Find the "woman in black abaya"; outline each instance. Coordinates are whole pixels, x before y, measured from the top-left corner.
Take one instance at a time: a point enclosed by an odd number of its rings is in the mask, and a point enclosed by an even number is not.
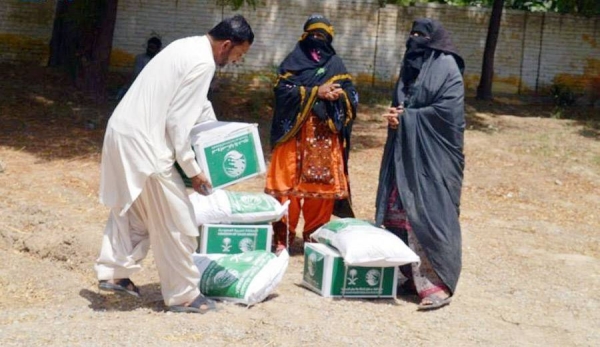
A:
[[[455,291],[461,268],[461,233],[459,219],[459,209],[464,166],[463,137],[465,124],[464,115],[464,88],[462,74],[465,62],[457,53],[447,32],[437,20],[417,19],[413,24],[407,44],[400,75],[393,97],[392,107],[385,116],[388,121],[388,136],[382,161],[376,205],[376,222],[402,238],[421,258],[421,262],[401,269],[410,280],[406,283],[422,298],[418,309],[425,310],[438,308],[448,304]]]

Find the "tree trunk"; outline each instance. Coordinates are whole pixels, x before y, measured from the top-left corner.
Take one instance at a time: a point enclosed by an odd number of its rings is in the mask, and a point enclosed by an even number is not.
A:
[[[70,74],[76,87],[93,100],[97,102],[102,102],[106,100],[106,83],[116,17],[118,0],[81,0],[77,1],[57,1],[52,37],[50,43],[50,57],[47,65],[54,67],[62,67]]]
[[[484,53],[483,58],[481,77],[480,82],[477,88],[477,99],[488,100],[492,100],[492,89],[494,70],[494,58],[501,22],[502,13],[504,2],[504,0],[494,0],[492,11],[489,24]]]

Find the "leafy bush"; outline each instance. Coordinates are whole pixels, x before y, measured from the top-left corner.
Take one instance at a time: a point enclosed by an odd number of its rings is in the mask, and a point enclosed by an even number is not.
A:
[[[561,84],[553,84],[550,89],[550,92],[554,100],[555,105],[559,107],[566,107],[571,106],[575,103],[576,99],[575,93],[573,92],[571,88],[565,85]]]

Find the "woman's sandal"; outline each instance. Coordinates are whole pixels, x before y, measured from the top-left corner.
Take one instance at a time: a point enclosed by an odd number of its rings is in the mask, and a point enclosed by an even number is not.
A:
[[[447,305],[451,302],[452,298],[450,296],[446,298],[442,298],[434,294],[432,294],[422,299],[420,305],[419,303],[417,311],[424,311],[437,309]]]
[[[100,290],[111,291],[117,293],[128,294],[137,298],[141,297],[139,289],[130,279],[126,278],[122,279],[115,280],[115,283],[112,283],[106,280],[100,280],[98,286]]]
[[[187,306],[183,305],[179,305],[169,306],[169,310],[173,312],[188,313],[198,313],[203,314],[207,312],[212,310],[216,310],[216,301],[206,298],[204,295],[200,294]]]

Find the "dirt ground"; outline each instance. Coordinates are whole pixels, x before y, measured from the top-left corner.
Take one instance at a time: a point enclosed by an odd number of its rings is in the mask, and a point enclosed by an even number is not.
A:
[[[161,299],[156,269],[151,256],[144,262],[144,269],[132,278],[141,287],[142,299],[136,300],[98,292],[93,265],[99,248],[108,209],[98,203],[99,155],[106,116],[115,102],[96,107],[85,103],[59,74],[41,69],[18,69],[2,65],[0,76],[0,346],[233,346],[600,346],[600,123],[580,119],[599,114],[599,110],[570,109],[565,113],[577,113],[579,118],[570,120],[550,118],[553,107],[515,98],[498,98],[493,104],[468,99],[468,129],[466,133],[466,168],[462,200],[463,270],[452,305],[433,312],[416,312],[416,298],[367,300],[323,298],[301,287],[303,257],[293,256],[285,276],[272,298],[249,309],[236,304],[220,304],[220,311],[202,315],[167,313]],[[379,107],[362,107],[354,129],[349,172],[357,217],[372,220],[379,165],[386,134]],[[265,135],[271,111],[268,105],[269,89],[264,89],[234,96],[236,108],[215,106],[222,119],[256,121]],[[232,187],[237,190],[262,191],[263,178],[257,178]]]

